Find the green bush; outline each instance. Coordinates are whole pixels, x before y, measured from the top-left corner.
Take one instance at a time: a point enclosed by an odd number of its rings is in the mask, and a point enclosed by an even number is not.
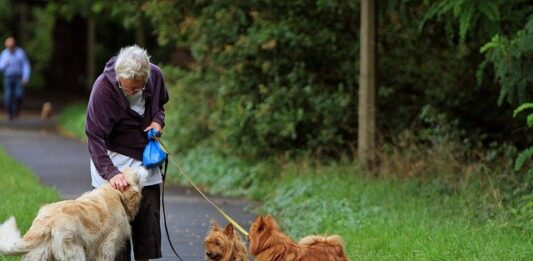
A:
[[[351,1],[300,1],[296,2],[259,0],[237,3],[225,0],[212,2],[148,1],[145,7],[148,15],[156,25],[161,44],[175,43],[190,50],[196,61],[189,69],[169,78],[169,86],[178,86],[172,97],[183,112],[197,112],[194,116],[182,114],[175,122],[183,126],[177,147],[185,148],[207,136],[219,151],[247,157],[261,157],[281,154],[292,157],[306,155],[339,157],[354,152],[357,124],[358,40],[359,3]],[[477,14],[470,20],[461,25],[461,42],[450,31],[456,24],[446,22],[452,9],[435,7],[424,1],[386,1],[379,8],[379,62],[378,121],[380,134],[386,142],[406,129],[432,127],[417,120],[428,106],[449,118],[461,132],[462,138],[476,138],[485,144],[505,140],[515,142],[522,138],[511,135],[519,125],[511,116],[512,106],[494,107],[500,91],[492,80],[492,71],[475,75],[485,56],[477,51],[490,37],[492,31],[476,24],[490,25],[501,22],[509,24],[507,31],[512,31],[525,19],[520,16],[520,1],[502,9],[501,19],[493,20],[490,12],[486,15]],[[495,2],[473,4],[472,12],[492,10]],[[430,10],[440,18],[435,21],[425,13]],[[191,123],[198,126],[186,126],[182,123]],[[468,15],[468,9],[460,15]],[[476,37],[466,37],[466,33]]]
[[[12,9],[13,11],[13,6],[12,1],[8,0],[0,0],[0,36],[2,40],[2,44],[4,39],[13,33],[11,28],[10,27],[12,20],[13,14]],[[3,44],[2,46],[2,51],[3,49]]]
[[[32,70],[32,75],[30,81],[30,86],[35,89],[45,89],[47,82],[46,76],[49,72],[51,58],[53,51],[53,38],[52,34],[55,21],[55,17],[44,8],[34,8],[32,11],[33,18],[29,23],[31,37],[28,39],[28,43],[24,47],[30,59]]]
[[[164,137],[168,137],[173,141],[167,145],[174,151],[179,153],[187,151],[194,147],[201,141],[210,137],[214,129],[212,122],[212,115],[214,111],[218,110],[219,105],[216,96],[217,79],[215,74],[203,74],[198,71],[187,72],[175,67],[169,66],[163,67],[168,90],[171,98],[169,102],[165,107],[166,116],[165,121]]]
[[[182,4],[152,3],[148,5],[149,12],[161,26],[161,34],[171,39],[180,39],[180,43],[190,48],[198,63],[190,73],[195,76],[179,80],[177,85],[184,85],[191,94],[201,94],[190,103],[180,104],[181,108],[202,106],[201,125],[208,126],[219,149],[249,156],[271,155],[280,152],[295,150],[308,151],[318,151],[337,154],[348,147],[355,134],[355,117],[351,112],[356,107],[353,95],[356,79],[357,28],[347,21],[356,21],[358,4],[349,2],[331,3],[321,2],[311,3],[268,1],[255,1],[237,4],[232,1],[219,1],[211,3]],[[187,9],[187,17],[178,16],[170,21],[167,8]],[[176,33],[165,26],[183,19],[181,29]],[[209,103],[207,112],[199,102]],[[202,95],[207,91],[211,98]],[[347,20],[338,20],[339,15]]]
[[[59,116],[59,129],[64,135],[86,141],[87,139],[85,132],[85,122],[87,102],[79,102],[66,107]]]
[[[495,73],[495,78],[498,80],[502,87],[498,100],[498,104],[502,104],[504,100],[509,103],[515,105],[520,104],[533,99],[533,94],[531,91],[533,84],[533,75],[529,72],[533,66],[533,15],[531,15],[524,28],[516,33],[510,38],[499,34],[495,35],[491,40],[481,48],[481,52],[485,54],[487,62],[494,65]]]

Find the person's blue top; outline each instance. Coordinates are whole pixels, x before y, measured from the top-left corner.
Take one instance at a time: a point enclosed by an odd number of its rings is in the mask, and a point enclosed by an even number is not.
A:
[[[22,76],[22,80],[28,81],[30,76],[31,70],[30,64],[23,49],[16,47],[13,52],[6,48],[0,54],[0,71],[4,71],[4,76]]]

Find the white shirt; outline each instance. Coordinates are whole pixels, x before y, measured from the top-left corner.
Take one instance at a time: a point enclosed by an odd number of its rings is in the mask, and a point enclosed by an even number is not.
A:
[[[107,153],[114,165],[121,171],[126,168],[129,167],[137,170],[141,178],[141,184],[144,186],[148,186],[162,183],[162,177],[160,169],[156,167],[147,170],[143,165],[141,161],[135,159],[119,153],[107,150]],[[141,115],[144,115],[145,107],[145,102],[142,91],[140,91],[131,96],[125,96],[130,104],[130,108]],[[98,172],[91,158],[90,164],[91,174],[92,186],[96,188],[108,183]]]

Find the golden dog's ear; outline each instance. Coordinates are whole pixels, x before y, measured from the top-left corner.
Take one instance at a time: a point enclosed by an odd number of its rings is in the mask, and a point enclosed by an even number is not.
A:
[[[138,170],[137,169],[133,169],[129,167],[126,168],[121,171],[124,174],[127,181],[130,185],[140,185],[140,178],[138,174]]]
[[[134,173],[135,173],[134,169],[130,168],[131,167],[127,167],[121,170],[121,172],[125,175],[130,175]]]
[[[142,196],[140,191],[138,190],[138,186],[130,186],[127,190],[121,193],[121,195],[122,203],[126,212],[130,219],[130,221],[133,220],[139,209],[140,201]]]
[[[233,225],[231,223],[227,223],[229,224],[225,227],[224,232],[224,234],[228,235],[229,237],[233,237],[235,236],[234,229]]]

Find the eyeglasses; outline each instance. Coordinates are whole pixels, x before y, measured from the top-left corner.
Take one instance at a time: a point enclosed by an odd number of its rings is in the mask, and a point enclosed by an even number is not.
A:
[[[123,90],[129,92],[131,92],[136,93],[140,91],[144,91],[146,87],[147,82],[148,80],[144,81],[146,82],[144,83],[142,88],[124,88],[121,84],[120,80],[118,80],[118,87]]]

